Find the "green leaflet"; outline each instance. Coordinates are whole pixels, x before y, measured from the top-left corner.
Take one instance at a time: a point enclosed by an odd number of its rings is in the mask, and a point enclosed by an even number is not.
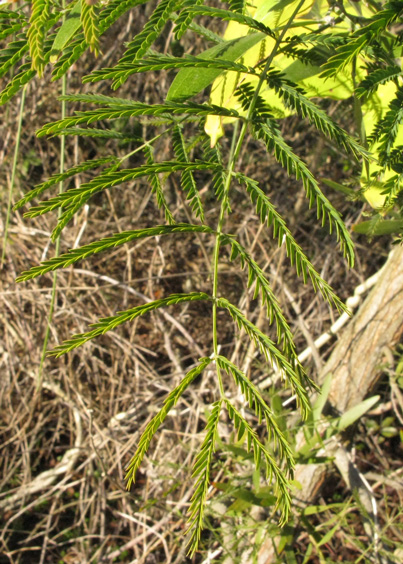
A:
[[[181,382],[168,396],[165,400],[162,408],[152,420],[148,424],[139,441],[137,449],[135,454],[132,458],[126,470],[127,489],[130,490],[131,485],[135,483],[136,473],[149,447],[151,441],[156,432],[167,416],[169,412],[176,404],[179,399],[187,388],[194,380],[211,362],[211,358],[204,357],[198,360],[200,364],[188,372]]]
[[[114,329],[122,324],[135,319],[151,311],[164,307],[191,301],[210,300],[210,296],[201,292],[195,292],[187,294],[173,294],[165,298],[153,301],[118,313],[114,316],[101,319],[96,323],[90,326],[95,328],[86,333],[74,335],[68,340],[64,342],[48,353],[48,355],[58,357],[71,351],[81,346],[90,340],[104,334],[109,331]]]
[[[137,239],[187,232],[194,232],[214,234],[214,231],[207,226],[202,226],[187,224],[176,224],[172,225],[165,225],[118,233],[70,251],[61,255],[45,261],[29,270],[22,273],[16,280],[18,282],[26,281],[54,270],[67,267],[78,261],[111,248],[114,248]]]
[[[170,101],[182,102],[194,96],[212,83],[223,71],[218,69],[202,69],[198,70],[192,69],[181,69],[172,83],[166,99]],[[201,55],[203,59],[212,59],[223,58],[230,61],[235,61],[242,56],[245,52],[265,38],[265,34],[259,32],[231,40],[213,47],[203,52]]]

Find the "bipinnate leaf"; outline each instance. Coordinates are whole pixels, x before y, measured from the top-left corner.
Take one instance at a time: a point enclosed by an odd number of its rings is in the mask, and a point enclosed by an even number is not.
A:
[[[176,171],[211,170],[216,170],[221,167],[215,163],[208,163],[199,161],[188,163],[181,163],[177,161],[165,161],[167,162],[148,164],[132,169],[125,169],[117,171],[106,172],[86,183],[84,183],[78,188],[71,189],[58,195],[31,208],[24,216],[27,217],[35,217],[49,212],[59,208],[64,208],[79,204],[83,205],[91,196],[104,190],[135,179],[154,174],[165,173],[171,173]]]
[[[288,462],[286,472],[278,466],[273,456],[262,442],[260,441],[256,432],[236,408],[231,404],[229,400],[224,399],[225,404],[230,418],[233,422],[235,428],[238,433],[238,441],[243,437],[246,442],[248,452],[253,449],[254,461],[256,468],[260,467],[262,457],[266,467],[266,478],[269,482],[273,478],[275,482],[277,497],[277,502],[276,506],[281,510],[281,514],[279,524],[282,525],[286,523],[289,517],[291,506],[291,497],[289,492],[290,480],[293,476],[293,464]]]
[[[162,409],[153,418],[148,424],[139,441],[137,449],[135,453],[127,467],[125,479],[127,483],[126,486],[129,491],[133,483],[135,483],[136,473],[149,447],[151,441],[156,432],[167,416],[169,412],[176,404],[184,392],[200,373],[211,363],[212,359],[206,357],[199,359],[199,365],[189,371],[178,386],[172,391],[165,400]]]
[[[83,0],[81,10],[81,22],[83,27],[84,35],[85,39],[89,46],[91,51],[96,55],[100,54],[99,53],[99,36],[100,34],[98,20],[97,7],[91,3],[91,4]]]
[[[15,210],[19,209],[51,187],[76,175],[86,171],[96,169],[105,164],[108,164],[112,162],[119,162],[116,156],[109,156],[98,159],[92,159],[81,163],[69,169],[62,173],[58,173],[53,175],[46,181],[38,185],[32,190],[29,192],[15,204],[13,209]]]
[[[157,226],[130,231],[121,232],[78,248],[72,249],[68,252],[50,259],[44,261],[38,266],[33,267],[29,270],[22,273],[16,280],[18,282],[26,281],[60,268],[65,268],[79,261],[106,250],[120,246],[134,240],[164,235],[187,233],[205,233],[214,234],[215,232],[207,226],[203,225],[195,225],[180,223],[178,224]]]
[[[295,175],[296,179],[301,179],[311,208],[316,204],[317,212],[317,218],[321,220],[322,226],[328,223],[330,233],[335,229],[337,238],[343,253],[347,260],[350,266],[354,266],[354,247],[349,233],[340,215],[322,192],[318,183],[303,161],[299,158],[285,141],[274,121],[268,119],[266,124],[259,124],[253,127],[256,137],[265,143],[269,151],[273,153],[276,159],[287,171],[288,175]]]
[[[170,210],[166,201],[162,185],[158,174],[151,174],[148,178],[159,209],[162,209],[164,212],[165,218],[168,224],[172,225],[176,223],[174,218]],[[146,157],[147,164],[154,164],[154,161],[152,149],[149,145],[145,144],[143,151]]]
[[[189,555],[192,556],[197,548],[203,526],[203,521],[208,490],[210,486],[210,471],[212,459],[214,453],[217,434],[217,430],[223,401],[220,400],[212,404],[212,410],[207,422],[205,438],[195,460],[192,477],[196,478],[195,490],[191,499],[191,504],[188,511],[189,515],[188,530],[190,532],[189,545]]]
[[[261,222],[273,227],[273,235],[278,241],[279,246],[285,244],[288,258],[289,257],[291,264],[295,266],[298,276],[302,276],[304,283],[306,283],[309,277],[315,291],[319,290],[325,300],[336,307],[339,312],[348,312],[347,308],[327,282],[320,276],[295,240],[291,232],[283,219],[277,211],[267,195],[263,191],[255,180],[237,172],[237,177],[241,184],[244,184],[252,202],[256,204],[256,212],[259,217]],[[233,239],[227,241],[232,244]],[[236,253],[236,244],[233,252]]]
[[[197,186],[191,170],[184,170],[181,175],[181,186],[186,195],[186,198],[189,202],[191,208],[197,217],[204,223],[204,211],[203,206]],[[179,162],[190,163],[185,143],[180,126],[175,126],[172,135],[173,146],[176,157]]]
[[[278,426],[273,412],[264,400],[259,390],[246,376],[241,370],[225,357],[220,355],[216,357],[216,362],[221,369],[233,376],[235,382],[240,389],[250,407],[258,418],[258,423],[265,421],[269,439],[273,437],[274,444],[278,449],[280,457],[285,459],[290,466],[294,467],[294,460],[293,453],[286,439]]]
[[[311,386],[312,383],[305,373],[299,362],[295,362],[295,359],[289,359],[281,352],[277,348],[274,342],[249,320],[244,315],[237,307],[224,298],[217,298],[216,302],[218,306],[226,309],[240,329],[244,330],[250,339],[255,345],[264,355],[268,363],[276,370],[278,370],[295,393],[304,418],[310,410],[310,405],[307,391],[305,385]]]
[[[102,335],[124,323],[131,321],[151,311],[168,306],[192,301],[211,300],[210,296],[202,292],[194,292],[186,294],[173,294],[165,298],[157,300],[120,312],[113,316],[101,319],[96,323],[89,326],[94,328],[86,333],[73,335],[72,337],[48,352],[48,355],[58,357],[75,349],[96,337]]]
[[[45,63],[44,56],[44,44],[47,20],[49,19],[49,0],[33,0],[31,10],[30,26],[27,33],[29,48],[32,61],[32,69],[37,71],[39,76],[41,76],[43,72]]]

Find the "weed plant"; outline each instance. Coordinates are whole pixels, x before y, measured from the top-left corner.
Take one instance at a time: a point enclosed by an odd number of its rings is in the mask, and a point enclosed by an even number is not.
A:
[[[194,554],[200,540],[220,419],[226,411],[239,440],[244,439],[258,469],[263,464],[269,485],[273,483],[280,525],[287,522],[292,504],[290,492],[295,456],[273,412],[256,385],[221,352],[217,324],[219,311],[225,310],[239,330],[244,332],[296,396],[303,418],[310,412],[309,390],[316,387],[299,362],[291,330],[266,275],[247,248],[227,228],[234,206],[234,186],[243,189],[260,220],[285,250],[302,283],[310,283],[332,307],[345,312],[345,306],[309,260],[262,185],[239,169],[239,160],[249,135],[264,145],[289,175],[302,183],[310,206],[317,209],[317,221],[334,235],[349,266],[355,264],[352,239],[343,219],[323,192],[316,178],[282,135],[279,119],[296,112],[343,152],[362,163],[361,190],[354,195],[373,203],[376,194],[374,218],[363,229],[374,233],[388,213],[393,213],[393,231],[400,233],[400,187],[403,170],[402,153],[403,90],[401,84],[401,36],[399,32],[403,1],[348,5],[318,1],[233,0],[218,7],[196,0],[165,0],[150,3],[150,15],[142,30],[126,45],[124,53],[114,66],[91,71],[83,80],[88,84],[106,81],[115,90],[142,73],[178,70],[165,100],[155,104],[99,94],[63,94],[63,102],[85,105],[85,109],[41,127],[38,136],[75,136],[136,141],[136,148],[119,160],[114,154],[92,159],[54,175],[31,190],[14,207],[21,208],[63,182],[65,186],[78,174],[96,170],[93,179],[37,202],[24,215],[29,218],[59,211],[51,239],[55,242],[77,213],[96,195],[139,179],[148,179],[158,207],[163,211],[166,223],[117,233],[42,262],[19,275],[21,283],[139,239],[179,236],[184,233],[212,238],[215,243],[211,263],[211,291],[172,294],[101,319],[85,333],[77,334],[48,353],[58,357],[151,311],[191,302],[206,302],[211,309],[211,353],[190,369],[146,427],[126,471],[127,488],[131,486],[156,432],[183,394],[206,368],[214,366],[220,394],[211,405],[203,439],[193,465],[195,488],[189,511],[189,553]],[[130,9],[140,10],[147,0],[114,0],[97,4],[84,0],[74,0],[64,8],[49,0],[33,0],[30,9],[5,7],[0,11],[0,37],[9,41],[0,54],[0,76],[10,78],[0,95],[0,103],[5,103],[52,64],[52,80],[62,79],[88,48],[96,55],[102,48],[102,38],[116,21],[123,20]],[[234,260],[244,272],[254,299],[259,299],[276,331],[276,340],[263,332],[228,298],[219,280],[220,263]],[[197,55],[174,56],[158,49],[169,22],[174,24],[175,42],[201,35],[210,47]],[[166,196],[165,183],[169,175],[177,175],[193,219],[186,223],[178,222]],[[347,99],[359,139],[339,126],[321,106],[321,98]],[[233,379],[260,423],[266,424],[267,438],[263,436],[226,391],[228,378]],[[154,134],[136,138],[114,128],[114,120],[140,120]],[[199,178],[208,179],[209,194],[220,206],[215,223],[206,213],[206,203],[200,193]],[[155,142],[162,137],[171,137],[172,159],[160,161],[154,151]],[[208,27],[212,18],[229,23],[223,38]],[[130,169],[127,164],[133,155],[142,155],[143,164]],[[230,150],[225,152],[224,133],[230,138]],[[211,87],[209,101],[201,93]],[[332,182],[336,189],[352,190]]]

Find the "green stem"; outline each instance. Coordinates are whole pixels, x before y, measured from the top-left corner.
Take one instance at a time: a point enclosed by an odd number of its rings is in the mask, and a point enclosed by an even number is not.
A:
[[[259,94],[265,80],[270,67],[280,47],[282,40],[295,19],[305,0],[301,0],[287,23],[282,29],[280,34],[267,60],[264,68],[261,74],[247,113],[247,117],[243,124],[237,140],[236,139],[239,121],[235,124],[227,170],[227,174],[224,192],[221,204],[219,217],[216,230],[217,234],[215,244],[213,260],[213,345],[214,357],[218,356],[217,314],[218,280],[219,257],[221,240],[221,235],[225,219],[226,204],[236,163],[238,159],[247,130],[247,124],[253,114]],[[224,388],[219,366],[216,365],[217,374],[221,397],[224,397]]]
[[[41,389],[43,376],[43,368],[46,357],[47,347],[49,339],[51,325],[55,308],[57,293],[57,270],[53,274],[53,278],[51,298],[46,328],[44,338],[40,364],[37,379],[37,392]],[[60,173],[63,173],[65,168],[65,136],[61,136],[60,141]],[[67,80],[66,75],[63,75],[62,80],[62,95],[65,96],[67,91]],[[61,119],[65,119],[66,115],[66,101],[62,99],[61,106]],[[60,234],[55,241],[55,257],[59,256],[60,248]],[[63,182],[59,182],[59,194],[63,192]],[[59,209],[59,218],[63,210]]]
[[[8,194],[8,198],[6,216],[5,221],[3,242],[1,259],[0,264],[0,269],[3,268],[6,252],[6,247],[8,236],[8,231],[10,222],[12,202],[12,197],[14,189],[16,172],[19,153],[19,149],[22,129],[22,125],[26,93],[26,86],[24,86],[21,95],[19,118],[18,123],[15,147],[14,152],[12,170]]]

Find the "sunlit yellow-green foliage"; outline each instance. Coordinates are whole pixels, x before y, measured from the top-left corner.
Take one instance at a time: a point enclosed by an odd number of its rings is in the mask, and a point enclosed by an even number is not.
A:
[[[283,72],[287,78],[303,87],[307,97],[330,98],[340,100],[352,97],[356,86],[364,77],[363,68],[365,60],[360,54],[354,73],[352,62],[335,76],[329,77],[321,76],[322,68],[308,64],[299,60],[291,62],[289,57],[280,53],[274,59],[272,67]],[[297,5],[297,1],[256,0],[248,6],[248,15],[270,27],[274,32],[278,33],[291,16]],[[377,91],[363,101],[361,105],[362,119],[362,136],[363,140],[370,135],[377,121],[384,116],[389,104],[396,94],[397,86],[393,80],[379,87]],[[239,85],[247,83],[256,86],[258,77],[226,71],[213,82],[210,99],[211,103],[235,109],[239,112],[243,113],[239,100],[235,97],[234,92]],[[286,32],[285,39],[303,33],[318,31],[319,27],[330,20],[325,19],[329,4],[323,0],[315,1],[307,0],[291,28]],[[381,209],[385,202],[386,196],[382,194],[384,182],[395,174],[392,169],[384,171],[374,159],[367,168],[363,168],[361,183],[365,187],[364,195],[369,204],[376,209]],[[264,59],[274,46],[275,39],[267,37],[243,54],[239,61],[247,66],[254,67]],[[205,129],[210,138],[213,147],[224,132],[223,126],[234,119],[210,115],[206,121]],[[276,117],[285,117],[293,111],[285,107],[281,99],[272,89],[262,88],[261,95],[271,107]],[[229,40],[247,35],[249,28],[231,20],[226,29],[224,39]],[[373,11],[363,2],[345,5],[346,11],[357,16],[372,17]],[[350,24],[346,19],[327,29],[327,32],[350,32]],[[403,144],[403,127],[399,126],[395,145]],[[371,148],[376,156],[377,144]],[[369,178],[375,178],[368,188]]]

